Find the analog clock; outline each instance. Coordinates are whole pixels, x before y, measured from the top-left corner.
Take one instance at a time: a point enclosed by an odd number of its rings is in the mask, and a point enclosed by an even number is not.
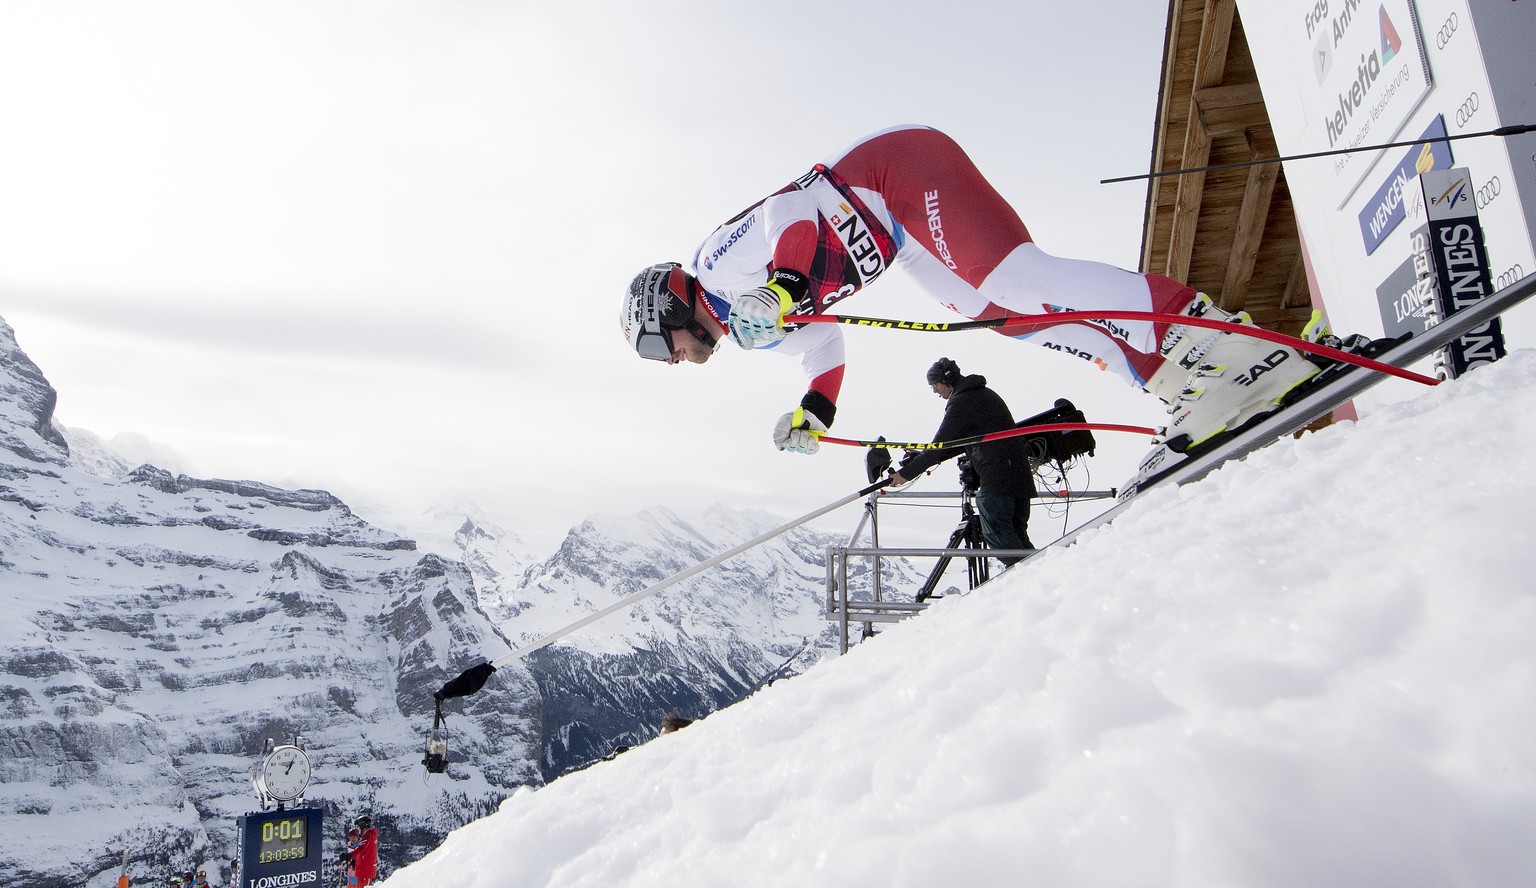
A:
[[[305,751],[297,746],[285,745],[275,747],[262,762],[259,775],[263,790],[273,799],[281,801],[290,801],[302,796],[311,778],[311,764]]]

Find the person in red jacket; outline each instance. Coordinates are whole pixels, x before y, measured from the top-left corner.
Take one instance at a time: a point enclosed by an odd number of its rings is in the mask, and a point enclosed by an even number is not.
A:
[[[1080,310],[1149,311],[1252,322],[1217,309],[1208,297],[1166,276],[1137,274],[1102,263],[1055,257],[1037,247],[1023,221],[950,137],[928,126],[901,126],[868,136],[718,227],[695,251],[689,269],[676,262],[655,264],[635,276],[626,293],[620,322],[629,343],[642,357],[670,363],[705,363],[727,337],[744,349],[767,349],[799,356],[810,383],[798,407],[779,418],[772,437],[780,450],[811,453],[833,421],[845,363],[842,333],[837,324],[809,324],[787,330],[782,319],[789,314],[822,314],[899,266],[941,305],[970,319],[992,319]],[[1170,406],[1164,436],[1191,446],[1274,409],[1278,399],[1320,371],[1297,350],[1249,337],[1181,324],[1107,320],[1065,322],[1014,336],[1065,353],[1154,394]]]
[[[357,845],[348,853],[359,888],[367,888],[377,876],[378,830],[372,825],[370,815],[364,814],[355,819],[354,825],[360,832],[360,838]]]

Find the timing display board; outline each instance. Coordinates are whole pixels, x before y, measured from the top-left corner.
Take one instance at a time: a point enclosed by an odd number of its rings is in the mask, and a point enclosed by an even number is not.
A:
[[[296,808],[269,812],[249,813],[237,819],[237,831],[240,853],[240,888],[288,888],[292,886],[318,886],[322,884],[323,862],[323,810],[319,808]]]

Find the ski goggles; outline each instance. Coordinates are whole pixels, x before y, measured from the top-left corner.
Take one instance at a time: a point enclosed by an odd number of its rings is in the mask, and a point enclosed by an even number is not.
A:
[[[651,267],[634,281],[631,292],[631,303],[636,312],[639,324],[634,344],[637,353],[643,358],[662,361],[670,360],[674,350],[670,331],[684,328],[692,318],[692,304],[686,297],[688,288],[686,274],[678,263],[663,263]]]

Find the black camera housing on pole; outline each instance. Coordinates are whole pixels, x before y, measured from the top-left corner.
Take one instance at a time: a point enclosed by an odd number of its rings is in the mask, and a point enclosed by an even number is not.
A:
[[[1094,456],[1096,441],[1091,431],[1085,430],[1050,432],[1024,436],[1024,440],[1030,444],[1032,453],[1045,453],[1045,460],[1063,466],[1072,459],[1080,455]],[[1017,422],[1016,427],[1021,428],[1038,425],[1060,423],[1086,423],[1084,413],[1068,400],[1063,398],[1056,400],[1053,408]]]

